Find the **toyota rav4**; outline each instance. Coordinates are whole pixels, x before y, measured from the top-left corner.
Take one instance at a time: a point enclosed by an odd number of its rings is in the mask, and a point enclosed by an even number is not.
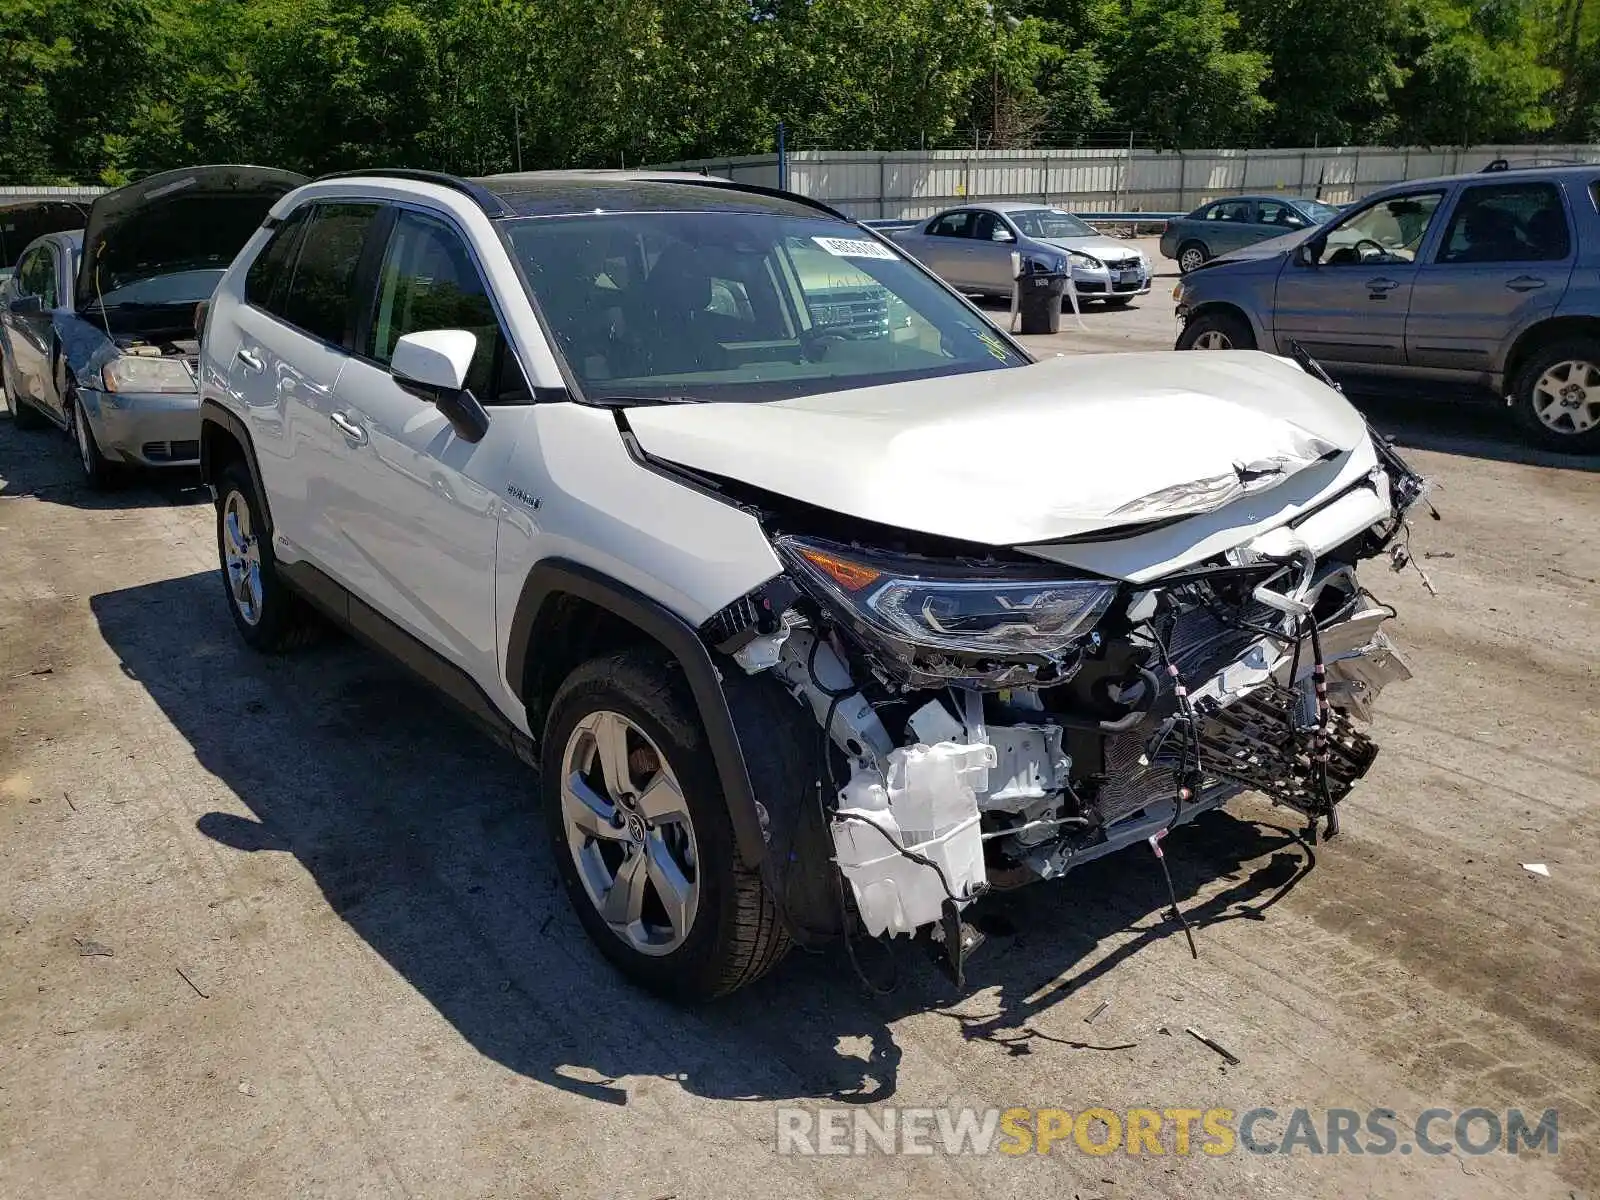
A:
[[[1040,361],[884,238],[803,197],[701,177],[562,172],[467,180],[408,171],[320,179],[281,198],[215,291],[201,345],[202,469],[215,494],[222,577],[234,622],[250,646],[276,653],[307,640],[315,608],[436,683],[534,768],[554,858],[580,919],[600,949],[639,982],[680,997],[712,997],[755,979],[798,940],[924,934],[957,971],[976,937],[964,916],[985,891],[1056,878],[1085,862],[1162,835],[1249,788],[1327,824],[1376,751],[1354,722],[1405,668],[1381,628],[1392,612],[1357,581],[1359,562],[1389,552],[1422,485],[1314,367],[1261,353],[1116,355]]]

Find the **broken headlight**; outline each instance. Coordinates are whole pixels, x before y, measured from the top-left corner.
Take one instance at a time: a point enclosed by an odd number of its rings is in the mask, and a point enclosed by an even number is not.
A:
[[[180,393],[197,391],[195,379],[184,362],[179,359],[146,355],[120,355],[106,363],[102,370],[102,380],[105,390],[112,392]]]
[[[1050,572],[999,564],[942,563],[875,553],[820,540],[784,536],[776,546],[799,582],[861,633],[909,665],[933,652],[985,661],[1022,659],[1039,663],[1056,662],[1076,649],[1116,596],[1117,586],[1107,581],[1053,576]],[[938,673],[958,676],[960,668],[950,663]]]

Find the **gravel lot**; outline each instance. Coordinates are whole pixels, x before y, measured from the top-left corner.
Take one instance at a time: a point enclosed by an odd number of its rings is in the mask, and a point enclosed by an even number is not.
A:
[[[1169,839],[1168,862],[1201,950],[1196,962],[1163,916],[1164,891],[1149,856],[1125,855],[991,905],[991,933],[961,998],[917,950],[901,948],[899,987],[885,999],[866,996],[838,955],[793,957],[774,977],[708,1011],[680,1012],[621,985],[580,934],[525,807],[530,777],[395,668],[339,638],[294,659],[263,661],[242,650],[223,607],[208,500],[191,480],[145,483],[102,498],[79,489],[67,439],[0,426],[0,890],[0,1197],[372,1196],[897,1197],[905,1194],[1080,1197],[1562,1197],[1600,1185],[1600,476],[1591,465],[1526,453],[1504,438],[1498,412],[1389,400],[1371,409],[1438,481],[1443,522],[1420,521],[1413,549],[1440,594],[1430,598],[1416,572],[1368,578],[1392,604],[1417,678],[1384,694],[1375,731],[1385,750],[1331,842],[1307,847],[1286,814],[1247,800]],[[806,1158],[775,1153],[775,1107],[841,1101],[916,1105],[1168,1107],[1561,1110],[1558,1155],[1088,1156],[1064,1144],[1049,1156]],[[1162,288],[1135,310],[1093,314],[1053,340],[1065,352],[1170,347],[1171,304]],[[1238,1055],[1236,1067],[1181,1032],[1194,1025]]]

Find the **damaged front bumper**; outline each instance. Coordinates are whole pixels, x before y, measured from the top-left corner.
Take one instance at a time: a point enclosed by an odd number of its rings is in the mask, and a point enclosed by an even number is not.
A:
[[[822,871],[848,883],[845,922],[876,936],[931,930],[945,941],[957,969],[965,943],[959,913],[988,890],[1046,880],[1185,823],[1248,789],[1336,828],[1336,807],[1370,768],[1378,748],[1358,727],[1384,687],[1411,674],[1383,628],[1395,610],[1375,600],[1357,579],[1356,565],[1391,548],[1421,482],[1390,452],[1380,451],[1381,467],[1359,493],[1337,496],[1304,520],[1157,578],[1127,583],[1104,577],[1040,575],[1021,561],[920,560],[839,543],[777,538],[790,572],[709,621],[701,634],[752,676],[768,675],[805,706],[824,732],[825,758],[814,773],[823,840],[803,855],[785,847],[781,870]],[[983,638],[1006,645],[1005,653],[981,653]]]

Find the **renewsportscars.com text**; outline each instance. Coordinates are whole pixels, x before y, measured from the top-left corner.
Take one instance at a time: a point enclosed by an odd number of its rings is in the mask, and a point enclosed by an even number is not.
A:
[[[1532,1119],[1519,1110],[1429,1108],[1407,1118],[1388,1108],[1350,1109],[1176,1107],[1158,1108],[916,1108],[784,1107],[776,1110],[776,1150],[783,1155],[935,1154],[1016,1156],[1054,1153],[1223,1156],[1242,1152],[1265,1155],[1517,1154],[1525,1151],[1558,1152],[1558,1111],[1549,1108]]]

